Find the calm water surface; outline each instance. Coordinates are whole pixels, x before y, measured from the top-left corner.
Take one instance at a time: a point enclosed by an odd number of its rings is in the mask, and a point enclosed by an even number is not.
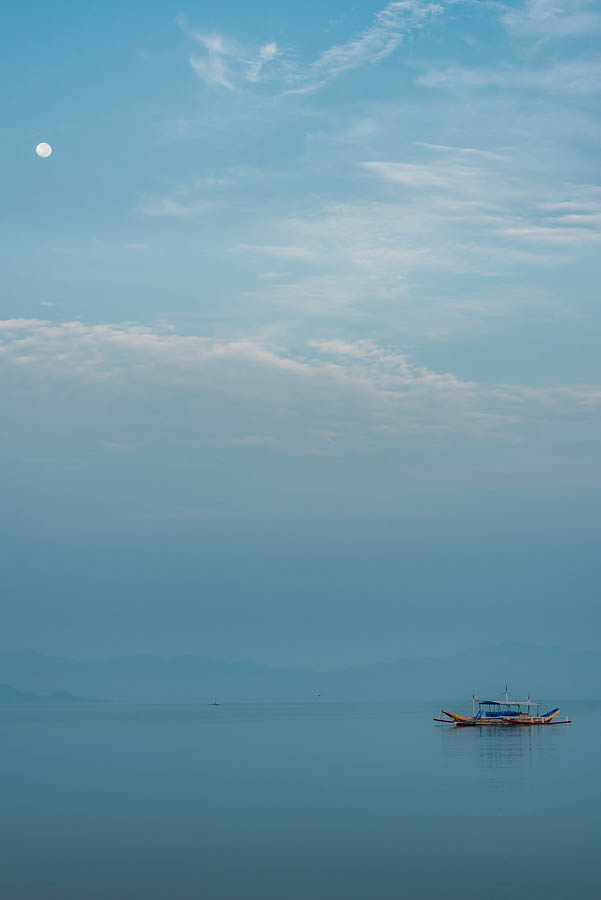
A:
[[[601,703],[562,703],[575,723],[558,728],[454,730],[430,722],[442,704],[286,704],[202,706],[108,706],[0,707],[1,753],[0,896],[13,900],[113,898],[234,900],[240,898],[291,900],[373,900],[439,898],[598,898],[601,894],[601,830],[599,756],[601,744]]]

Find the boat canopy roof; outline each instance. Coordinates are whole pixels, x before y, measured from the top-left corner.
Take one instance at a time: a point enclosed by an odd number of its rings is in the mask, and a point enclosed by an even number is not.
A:
[[[528,706],[540,706],[539,702],[529,700],[523,701],[515,700],[511,701],[499,700],[487,700],[485,701],[479,701],[480,706]]]

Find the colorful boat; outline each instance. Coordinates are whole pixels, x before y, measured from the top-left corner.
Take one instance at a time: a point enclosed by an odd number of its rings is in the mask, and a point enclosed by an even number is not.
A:
[[[529,699],[525,701],[509,701],[507,686],[504,700],[488,700],[480,701],[475,694],[472,699],[472,716],[461,715],[442,709],[440,717],[434,717],[434,721],[459,727],[506,726],[513,727],[569,724],[571,720],[564,716],[559,717],[560,708],[554,708],[542,715],[539,714],[540,703]],[[479,709],[476,712],[476,703]]]

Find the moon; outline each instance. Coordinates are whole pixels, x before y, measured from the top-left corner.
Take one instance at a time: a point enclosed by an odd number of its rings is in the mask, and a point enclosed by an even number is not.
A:
[[[41,142],[36,146],[35,151],[38,156],[44,158],[50,157],[52,153],[52,148],[49,144],[45,142]]]

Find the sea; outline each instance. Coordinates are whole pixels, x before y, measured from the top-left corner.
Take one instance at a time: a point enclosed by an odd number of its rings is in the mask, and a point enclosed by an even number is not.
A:
[[[601,898],[601,702],[565,702],[560,705],[573,721],[560,727],[457,729],[432,722],[443,703],[250,703],[210,705],[49,704],[0,707],[0,897],[10,900],[246,900],[429,900]]]

